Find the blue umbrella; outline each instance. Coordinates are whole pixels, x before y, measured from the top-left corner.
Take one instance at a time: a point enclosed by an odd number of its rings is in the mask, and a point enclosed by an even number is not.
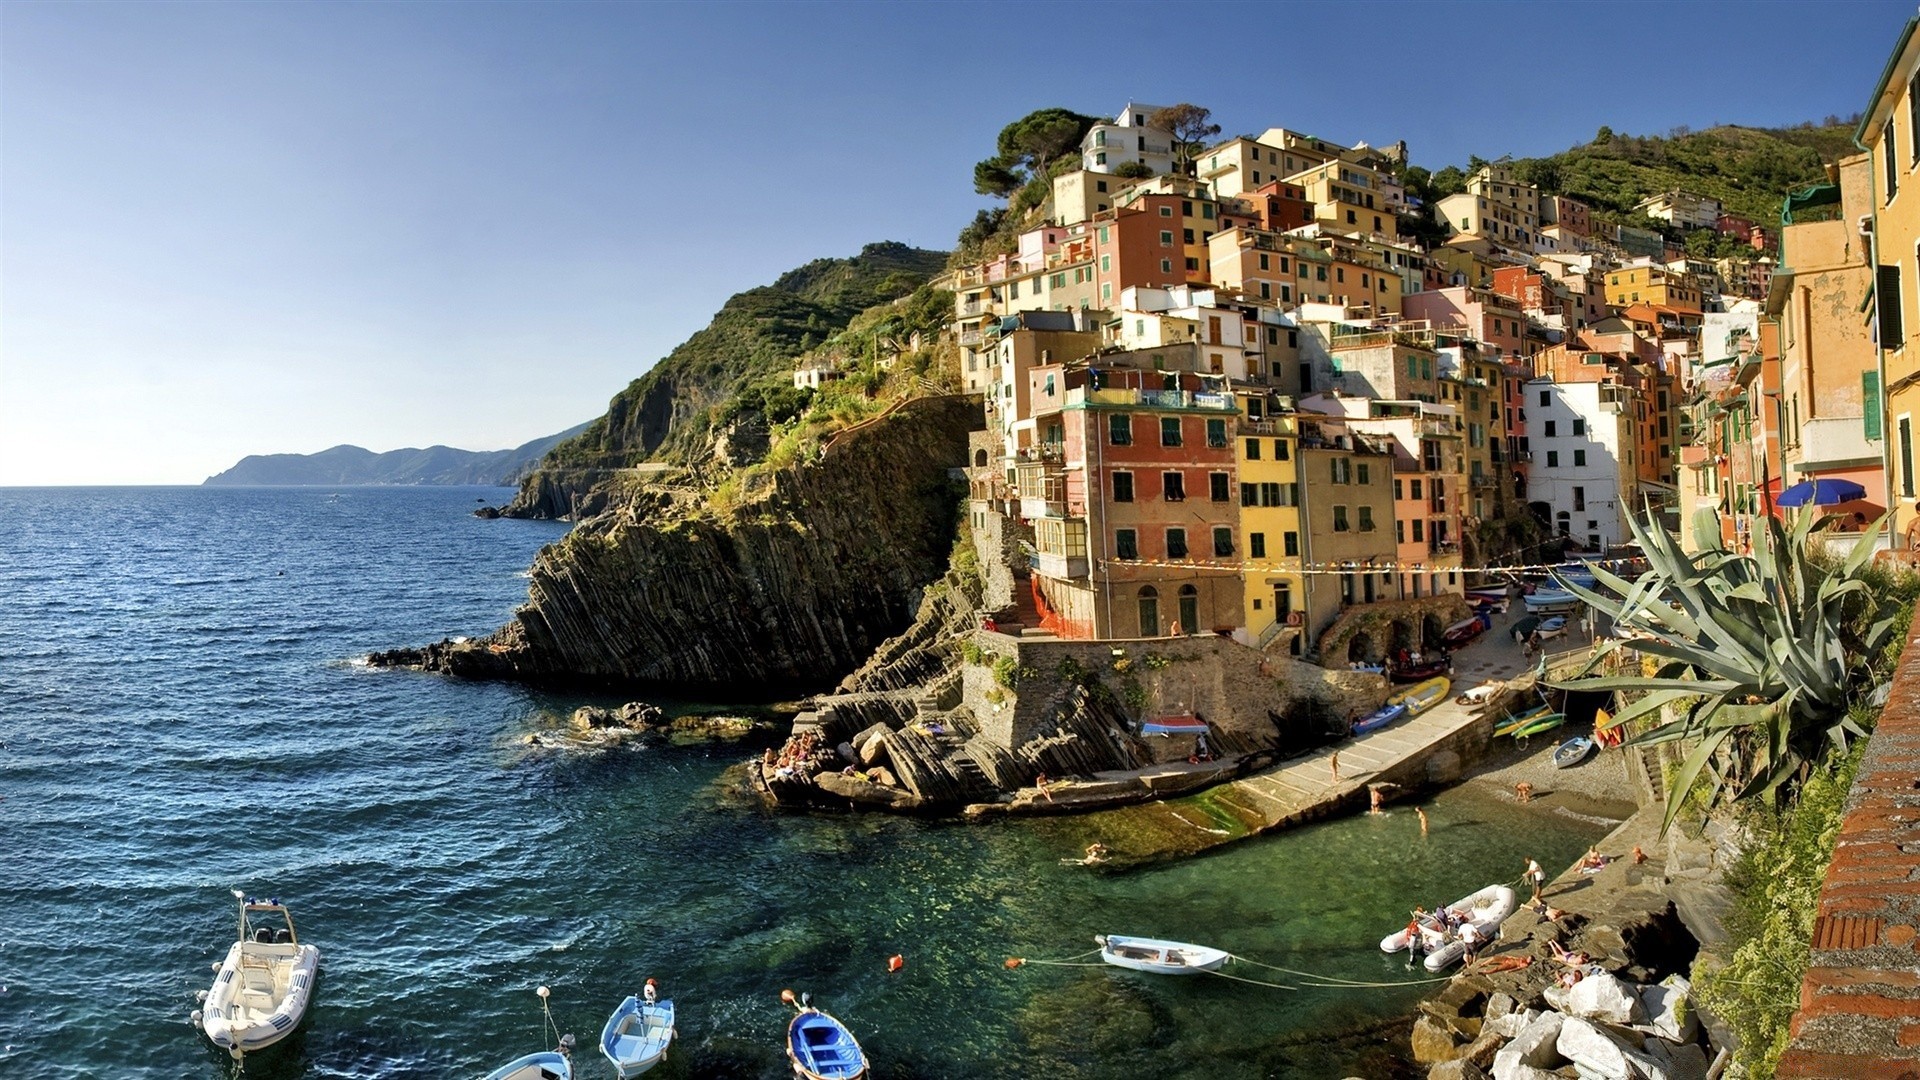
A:
[[[1799,482],[1783,490],[1775,501],[1778,506],[1797,507],[1809,504],[1820,505],[1833,505],[1863,498],[1867,491],[1862,485],[1848,480],[1832,478],[1822,478],[1814,480]]]

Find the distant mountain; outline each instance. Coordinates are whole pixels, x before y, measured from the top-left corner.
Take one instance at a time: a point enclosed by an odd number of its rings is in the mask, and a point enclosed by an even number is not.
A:
[[[465,485],[514,485],[558,443],[585,431],[587,423],[509,450],[478,452],[441,446],[376,453],[357,446],[341,445],[313,454],[249,455],[233,467],[204,481],[205,485],[244,486]]]

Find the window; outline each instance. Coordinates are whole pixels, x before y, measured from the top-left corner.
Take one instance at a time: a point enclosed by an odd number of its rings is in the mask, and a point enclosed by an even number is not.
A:
[[[1100,152],[1095,155],[1096,164],[1101,165],[1107,164],[1107,156],[1104,152]]]
[[[1228,527],[1213,527],[1213,553],[1216,558],[1230,558],[1234,553],[1232,529]]]
[[[1544,422],[1543,436],[1548,437],[1555,437],[1557,433],[1556,428],[1556,421],[1548,420]]]
[[[1163,472],[1163,496],[1166,501],[1184,501],[1185,497],[1184,486],[1184,473],[1175,471]]]
[[[1404,498],[1403,480],[1396,479],[1392,481],[1393,489],[1393,498],[1397,501]]]
[[[1423,481],[1417,478],[1410,481],[1409,497],[1415,500],[1423,498]]]
[[[1100,268],[1102,273],[1107,273],[1111,271],[1111,255],[1102,254],[1100,262]]]
[[[1344,505],[1334,505],[1333,509],[1333,531],[1338,532],[1350,531],[1350,526],[1348,518],[1348,507]]]
[[[1573,464],[1576,466],[1585,466],[1587,463],[1585,449],[1575,449],[1573,452]]]
[[[1189,245],[1195,242],[1193,229],[1183,229],[1183,243]]]
[[[1877,268],[1875,306],[1878,317],[1880,344],[1881,348],[1896,349],[1903,345],[1901,270],[1898,265],[1882,265]]]
[[[1351,470],[1351,460],[1343,457],[1329,458],[1330,468],[1330,481],[1335,484],[1348,484],[1352,483]]]
[[[1116,557],[1123,560],[1137,560],[1139,556],[1137,533],[1136,529],[1117,529],[1115,535]]]
[[[1160,442],[1163,447],[1177,447],[1182,445],[1181,419],[1174,417],[1161,417],[1160,422]]]
[[[1886,201],[1890,204],[1897,193],[1898,177],[1895,125],[1893,120],[1890,116],[1882,128],[1883,155],[1886,192]]]
[[[1249,533],[1249,551],[1252,558],[1260,559],[1266,557],[1265,538],[1263,532]]]
[[[1109,441],[1111,445],[1123,446],[1132,444],[1131,416],[1123,413],[1109,415]]]
[[[1288,445],[1283,439],[1276,438],[1274,441],[1274,460],[1279,461],[1284,461],[1289,460],[1290,456]]]
[[[1209,475],[1210,501],[1219,502],[1227,502],[1230,498],[1230,477],[1228,473],[1222,472],[1211,472]]]
[[[1586,510],[1586,505],[1583,486],[1574,486],[1572,489],[1573,505],[1574,510]]]
[[[1259,438],[1246,438],[1245,443],[1245,456],[1247,460],[1254,461],[1261,460],[1261,444]]]
[[[1370,468],[1368,463],[1362,462],[1357,465],[1357,483],[1365,485],[1370,483]]]
[[[1160,263],[1162,274],[1172,274],[1172,263],[1171,259],[1163,258]]]
[[[1916,73],[1909,83],[1909,133],[1920,132],[1920,73]],[[1910,163],[1920,165],[1920,138],[1912,138],[1913,144],[1910,148]]]
[[[1283,532],[1283,554],[1288,557],[1293,557],[1299,555],[1298,533],[1291,531]]]
[[[1159,235],[1160,237],[1160,245],[1164,247],[1171,247],[1173,243],[1173,234],[1171,230],[1162,230]]]
[[[1396,543],[1406,543],[1406,522],[1400,518],[1395,520]]]
[[[1131,472],[1118,471],[1112,474],[1113,490],[1113,502],[1132,502],[1134,498],[1134,491],[1133,476]]]
[[[1208,448],[1219,449],[1225,449],[1230,445],[1226,431],[1226,421],[1222,419],[1207,419],[1206,424],[1207,442]]]
[[[1543,408],[1548,407],[1549,403],[1549,392],[1542,389],[1539,393],[1539,406]]]
[[[1370,532],[1375,531],[1375,524],[1372,512],[1372,507],[1363,505],[1357,508],[1358,516],[1358,532]]]
[[[1168,528],[1165,533],[1167,554],[1168,559],[1185,559],[1189,556],[1185,528]]]
[[[1172,208],[1164,205],[1158,208],[1160,216],[1170,218],[1173,216]]]
[[[1557,468],[1559,465],[1559,455],[1558,451],[1550,451],[1547,452],[1547,461],[1546,463],[1549,468]]]
[[[1572,422],[1572,432],[1575,437],[1584,437],[1586,434],[1586,423],[1584,419],[1575,418]]]

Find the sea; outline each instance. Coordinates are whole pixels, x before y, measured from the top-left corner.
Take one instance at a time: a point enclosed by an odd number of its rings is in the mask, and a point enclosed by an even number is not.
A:
[[[738,766],[757,746],[663,741],[587,749],[553,737],[576,706],[618,700],[365,667],[368,651],[491,632],[526,598],[526,567],[566,525],[473,517],[510,494],[498,488],[8,488],[0,501],[0,1076],[48,1078],[473,1078],[573,1033],[577,1077],[612,1076],[596,1042],[607,1013],[651,976],[678,1005],[678,1040],[656,1077],[785,1077],[783,988],[806,993],[856,1032],[879,1078],[1390,1077],[1391,1025],[1436,986],[1376,946],[1417,904],[1433,905],[1518,876],[1526,858],[1566,866],[1607,824],[1536,811],[1464,786],[1432,798],[1426,836],[1407,807],[1240,842],[1199,858],[1116,874],[1072,864],[1095,824],[1079,817],[966,824],[857,814],[771,812],[741,794]],[[322,950],[321,976],[305,1023],[288,1041],[234,1063],[188,1021],[236,931],[235,889],[289,903],[301,938]],[[1242,957],[1220,976],[1156,977],[1097,964],[1092,937],[1107,932],[1217,945]]]

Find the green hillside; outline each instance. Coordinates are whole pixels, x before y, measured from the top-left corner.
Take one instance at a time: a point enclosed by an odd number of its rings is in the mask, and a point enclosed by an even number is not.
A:
[[[760,408],[764,389],[789,381],[793,359],[831,339],[865,309],[911,295],[944,266],[948,254],[889,242],[868,245],[852,258],[816,260],[780,276],[776,281],[732,296],[709,323],[612,398],[606,414],[577,436],[554,448],[546,464],[615,467],[684,455],[705,432],[717,405],[732,413]]]

